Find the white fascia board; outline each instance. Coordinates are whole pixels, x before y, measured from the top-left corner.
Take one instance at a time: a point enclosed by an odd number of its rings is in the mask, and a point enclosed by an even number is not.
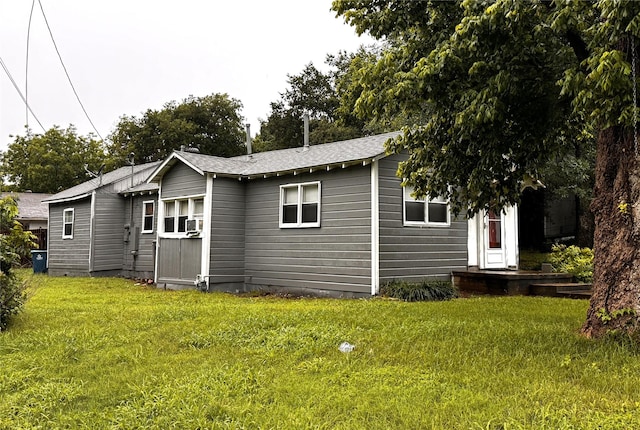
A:
[[[43,200],[42,203],[53,204],[68,202],[75,201],[89,197],[93,195],[93,192],[89,192],[83,194],[66,198],[57,199],[53,200]]]
[[[370,164],[371,174],[371,215],[370,219],[371,225],[371,295],[374,296],[379,293],[380,279],[380,246],[379,237],[380,233],[379,226],[379,175],[378,168],[379,164],[377,160],[375,160]]]
[[[201,236],[202,237],[201,242],[202,247],[201,258],[201,267],[200,274],[205,276],[205,280],[209,285],[210,265],[211,241],[212,210],[214,179],[213,174],[206,174],[206,193],[204,198],[203,225]]]

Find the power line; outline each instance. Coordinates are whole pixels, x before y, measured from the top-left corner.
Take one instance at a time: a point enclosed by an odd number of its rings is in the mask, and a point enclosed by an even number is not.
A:
[[[1,56],[0,58],[0,65],[4,70],[14,87],[25,104],[26,107],[36,120],[45,133],[46,130],[33,111],[29,105],[25,97],[18,86],[4,62]]]
[[[42,5],[41,0],[38,0],[39,5],[49,33],[55,49],[64,71],[70,85],[75,95],[77,100],[81,107],[86,117],[96,133],[100,139],[104,141],[104,140],[98,131],[93,122],[89,116],[83,104],[80,99],[78,94],[71,80],[70,76],[64,63],[54,38]]]
[[[30,35],[31,24],[32,22],[33,12],[35,5],[35,0],[33,0],[30,12],[28,24],[26,46],[25,71],[25,115],[26,119],[25,122],[28,130],[29,125],[28,92],[28,81],[29,59]]]

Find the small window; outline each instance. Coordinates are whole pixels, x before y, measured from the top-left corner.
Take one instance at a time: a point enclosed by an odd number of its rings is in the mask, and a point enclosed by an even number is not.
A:
[[[428,200],[421,198],[416,198],[412,196],[413,191],[413,187],[404,187],[403,191],[404,197],[404,225],[427,225],[446,226],[450,225],[450,213],[447,201],[443,197],[438,197]]]
[[[186,232],[186,222],[188,218],[189,210],[189,200],[179,200],[178,203],[178,227],[177,232]]]
[[[281,203],[280,228],[305,227],[320,227],[320,182],[281,186],[280,199]]]
[[[62,239],[73,239],[74,219],[74,208],[67,208],[69,209],[64,209],[63,214],[63,228]]]
[[[502,225],[501,216],[500,212],[496,212],[492,210],[489,210],[487,215],[488,221],[488,226],[489,248],[492,249],[498,249],[502,248],[501,237],[502,239]]]
[[[144,201],[143,204],[143,226],[142,233],[149,233],[153,232],[154,226],[155,204],[153,201]]]
[[[204,199],[194,199],[193,202],[193,209],[192,218],[197,221],[197,230],[200,231],[203,229],[203,225],[204,203]]]
[[[175,201],[165,202],[164,223],[164,232],[170,233],[175,232]]]

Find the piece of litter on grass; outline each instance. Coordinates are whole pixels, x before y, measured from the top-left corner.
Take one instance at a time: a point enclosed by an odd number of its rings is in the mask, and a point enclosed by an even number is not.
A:
[[[348,342],[342,342],[339,347],[339,350],[344,353],[347,353],[353,351],[353,349],[356,347]]]

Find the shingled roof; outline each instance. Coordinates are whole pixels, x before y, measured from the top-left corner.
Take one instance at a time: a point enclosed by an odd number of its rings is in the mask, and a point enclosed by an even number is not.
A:
[[[107,173],[60,192],[42,201],[52,203],[77,200],[88,196],[101,188],[109,186],[117,192],[124,191],[132,186],[136,186],[145,182],[149,174],[160,162],[155,162],[131,166],[126,166]]]
[[[200,174],[211,173],[216,175],[243,178],[264,177],[310,170],[323,169],[366,162],[385,156],[385,142],[399,135],[400,131],[382,134],[343,141],[257,153],[229,158],[225,158],[181,151],[176,151],[170,156],[150,175],[149,182],[157,182],[177,161],[182,161]]]
[[[19,193],[7,192],[5,193],[0,193],[0,197],[12,196],[17,202],[19,212],[18,216],[18,220],[48,220],[48,205],[42,201],[51,196],[51,194],[27,192]]]

